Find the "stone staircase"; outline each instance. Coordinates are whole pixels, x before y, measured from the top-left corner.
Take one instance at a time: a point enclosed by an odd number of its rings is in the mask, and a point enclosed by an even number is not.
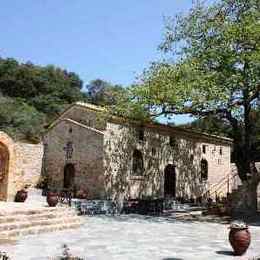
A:
[[[77,216],[76,211],[68,207],[57,207],[53,208],[44,206],[37,206],[24,203],[1,202],[0,205],[1,210],[0,213],[0,240],[4,240],[17,239],[22,236],[27,235],[37,234],[67,229],[78,228],[82,223],[81,217]]]

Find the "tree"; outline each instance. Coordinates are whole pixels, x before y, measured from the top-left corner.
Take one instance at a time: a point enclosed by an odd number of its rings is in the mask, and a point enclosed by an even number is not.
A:
[[[0,97],[0,129],[8,133],[8,134],[16,139],[29,141],[34,142],[38,142],[44,130],[43,127],[46,119],[45,115],[36,110],[34,107],[30,106],[21,100],[19,99],[15,99],[3,97]]]
[[[120,97],[126,93],[126,90],[120,85],[114,85],[106,81],[99,79],[95,79],[97,80],[93,80],[86,86],[89,98],[89,101],[94,104],[104,106],[111,106],[116,104]]]
[[[43,125],[48,123],[62,111],[65,107],[74,102],[87,100],[87,95],[81,91],[83,83],[77,74],[50,65],[45,67],[33,65],[31,62],[24,63],[20,63],[13,59],[4,59],[0,58],[0,128],[8,133],[16,139],[26,139],[32,141],[38,141],[43,131]]]
[[[34,64],[28,62],[24,64],[20,63],[13,59],[0,59],[0,90],[3,95],[13,98],[21,98],[28,104],[36,108],[39,112],[46,113],[51,119],[64,109],[65,106],[74,102],[87,99],[85,94],[81,91],[83,84],[82,80],[76,74],[51,65],[45,67],[33,65]]]
[[[255,145],[255,136],[256,126],[252,111],[258,107],[260,86],[260,0],[221,0],[209,6],[198,3],[185,15],[181,15],[166,22],[165,38],[160,47],[168,56],[172,55],[172,60],[152,64],[150,68],[143,73],[141,84],[133,89],[135,99],[141,106],[149,108],[152,116],[157,116],[163,114],[191,114],[201,118],[211,115],[223,121],[231,127],[231,135],[234,140],[234,159],[238,169],[239,176],[243,182],[248,183],[251,190],[255,190],[260,180],[260,174],[255,170],[253,153]],[[255,212],[257,203],[251,203],[250,212]]]
[[[221,136],[228,137],[232,138],[232,130],[229,124],[220,118],[213,115],[209,115],[209,116],[201,118],[198,119],[194,121],[187,125],[184,125],[184,127],[198,130],[198,131],[205,132],[210,134],[217,135]]]

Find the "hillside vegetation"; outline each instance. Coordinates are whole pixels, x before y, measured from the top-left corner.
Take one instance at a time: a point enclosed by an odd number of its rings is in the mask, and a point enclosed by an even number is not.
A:
[[[76,73],[68,71],[64,69],[50,65],[46,66],[41,66],[35,65],[29,62],[25,63],[20,63],[14,59],[10,58],[4,59],[0,57],[0,130],[4,131],[17,140],[24,140],[32,142],[38,142],[44,131],[44,126],[46,126],[64,110],[69,105],[77,101],[90,102],[99,105],[115,105],[118,94],[122,95],[126,89],[119,85],[114,85],[100,79],[92,80],[84,89],[84,83]]]

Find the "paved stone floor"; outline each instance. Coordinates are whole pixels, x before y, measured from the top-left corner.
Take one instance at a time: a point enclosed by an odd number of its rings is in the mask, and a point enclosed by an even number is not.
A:
[[[231,248],[227,240],[229,231],[227,225],[212,223],[184,222],[161,218],[144,217],[138,216],[98,217],[85,217],[85,223],[80,229],[44,234],[37,236],[29,236],[20,240],[15,244],[0,244],[0,250],[8,252],[12,260],[34,260],[53,259],[61,254],[63,244],[67,244],[70,248],[72,253],[85,259],[94,260],[154,260],[209,259],[253,259],[256,255],[260,256],[260,226],[250,226],[252,237],[252,242],[247,254],[242,257],[235,257],[231,255]]]

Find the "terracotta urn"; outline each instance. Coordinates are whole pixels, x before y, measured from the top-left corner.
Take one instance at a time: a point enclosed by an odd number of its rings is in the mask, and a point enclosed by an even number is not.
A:
[[[234,251],[234,254],[240,256],[244,254],[247,250],[250,244],[251,240],[251,236],[247,225],[245,224],[238,226],[240,225],[233,225],[233,223],[230,227],[229,238],[230,243]]]
[[[50,207],[54,207],[56,206],[58,202],[58,198],[57,193],[53,192],[48,192],[47,195],[47,202]]]
[[[16,193],[15,199],[15,202],[24,202],[27,198],[28,196],[28,192],[24,189],[20,190]]]

